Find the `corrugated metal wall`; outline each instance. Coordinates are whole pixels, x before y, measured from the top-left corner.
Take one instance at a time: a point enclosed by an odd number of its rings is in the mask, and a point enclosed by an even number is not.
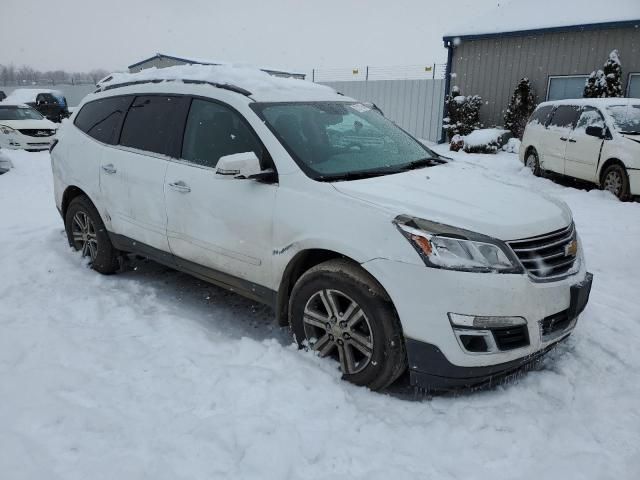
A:
[[[444,78],[431,80],[386,80],[362,81],[321,82],[348,96],[363,101],[375,103],[382,110],[386,116],[413,135],[419,138],[435,142],[439,140],[442,129],[442,120],[445,82]]]
[[[459,85],[463,94],[480,94],[487,103],[481,108],[481,117],[486,126],[501,124],[510,97],[518,81],[525,76],[530,79],[540,101],[545,101],[549,76],[560,75],[587,75],[597,69],[601,69],[610,52],[618,48],[623,70],[623,85],[626,91],[629,73],[640,73],[640,28],[625,28],[549,33],[524,36],[469,40],[463,40],[454,50],[451,85]]]

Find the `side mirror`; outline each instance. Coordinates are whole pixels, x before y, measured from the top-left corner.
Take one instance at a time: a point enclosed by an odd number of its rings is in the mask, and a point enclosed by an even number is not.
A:
[[[229,155],[221,157],[218,161],[216,170],[216,174],[222,176],[219,178],[238,179],[259,179],[266,175],[272,175],[274,170],[261,170],[260,162],[254,151],[246,152]]]
[[[605,130],[603,127],[595,126],[587,126],[585,131],[586,135],[592,136],[598,138],[605,138],[606,134],[605,135]]]

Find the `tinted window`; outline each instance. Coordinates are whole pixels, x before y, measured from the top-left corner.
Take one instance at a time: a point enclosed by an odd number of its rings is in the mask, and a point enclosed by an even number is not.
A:
[[[537,108],[532,115],[528,123],[534,123],[532,124],[538,123],[545,126],[553,107],[552,105],[547,105]]]
[[[197,164],[209,167],[215,167],[220,157],[237,153],[253,151],[260,159],[262,151],[262,147],[253,133],[242,119],[238,113],[220,104],[194,98],[190,109],[185,131],[182,154],[182,158]]]
[[[116,144],[118,139],[121,125],[128,108],[132,101],[132,96],[118,97],[107,98],[90,102],[84,105],[75,119],[74,124],[81,130],[97,140],[109,144]]]
[[[558,107],[553,114],[553,116],[549,125],[551,127],[555,127],[572,128],[575,124],[577,122],[580,111],[579,107],[572,106],[568,106],[564,105]]]
[[[181,137],[189,101],[188,97],[177,97],[161,95],[155,96],[142,96],[136,97],[125,119],[120,138],[121,145],[175,157],[178,157]]]

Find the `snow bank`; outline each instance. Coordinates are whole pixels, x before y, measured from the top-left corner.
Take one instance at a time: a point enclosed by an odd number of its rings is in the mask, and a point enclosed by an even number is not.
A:
[[[0,178],[0,384],[0,477],[13,480],[214,479],[439,479],[545,480],[594,479],[636,480],[640,465],[638,398],[640,393],[640,316],[636,293],[640,290],[640,204],[622,204],[607,192],[572,189],[532,175],[513,154],[499,153],[487,161],[487,156],[451,153],[444,144],[434,148],[453,159],[449,169],[473,169],[500,182],[519,185],[569,202],[584,246],[587,264],[595,276],[591,300],[571,337],[543,360],[539,367],[501,387],[481,393],[427,399],[405,395],[377,394],[342,382],[336,365],[295,349],[286,331],[273,326],[273,312],[249,301],[153,263],[135,259],[127,272],[107,277],[96,274],[67,245],[60,216],[54,207],[49,153],[8,152],[16,167]]]
[[[276,77],[256,68],[242,65],[183,65],[163,68],[148,68],[136,73],[113,73],[109,80],[101,82],[98,86],[103,87],[130,82],[149,80],[192,80],[233,85],[249,91],[254,96],[259,96],[279,94],[285,94],[289,96],[320,95],[338,96],[334,90],[326,86],[299,79]]]

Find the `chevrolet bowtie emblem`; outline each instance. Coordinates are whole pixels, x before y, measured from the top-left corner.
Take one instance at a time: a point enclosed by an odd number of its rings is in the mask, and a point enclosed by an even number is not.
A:
[[[565,246],[565,256],[575,256],[577,255],[578,245],[577,240],[573,239],[570,243]]]

